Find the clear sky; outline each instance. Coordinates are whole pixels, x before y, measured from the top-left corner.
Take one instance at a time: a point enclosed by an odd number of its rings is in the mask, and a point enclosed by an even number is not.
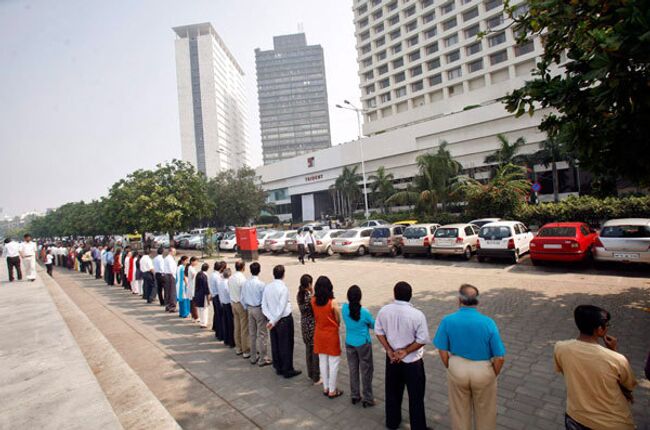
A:
[[[355,113],[333,107],[345,98],[358,104],[359,96],[352,6],[352,0],[152,0],[0,0],[0,159],[2,163],[2,179],[0,189],[0,216],[53,208],[70,201],[89,200],[105,195],[112,184],[135,169],[153,167],[158,163],[180,157],[180,148],[173,26],[210,21],[245,71],[248,99],[248,126],[254,166],[261,164],[261,147],[258,116],[254,54],[254,48],[271,49],[273,35],[295,33],[301,23],[309,44],[320,44],[324,47],[333,145],[356,138],[357,128]]]

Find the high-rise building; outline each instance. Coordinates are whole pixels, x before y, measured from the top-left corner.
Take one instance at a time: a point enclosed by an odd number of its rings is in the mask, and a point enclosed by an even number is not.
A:
[[[191,163],[208,177],[214,176],[221,171],[229,169],[236,169],[249,164],[246,106],[245,102],[244,73],[234,57],[210,23],[202,23],[174,28],[176,35],[175,45],[182,155],[182,159]]]
[[[305,34],[300,33],[274,37],[274,49],[264,51],[255,49],[260,120],[264,165],[331,146],[327,91],[323,51],[321,45],[307,45]]]
[[[513,31],[503,9],[503,0],[353,0],[354,19],[357,44],[361,97],[364,110],[364,131],[367,136],[468,109],[495,103],[494,110],[504,110],[496,99],[521,86],[535,66],[535,60],[542,50],[540,41],[536,39],[517,45]],[[525,1],[515,0],[510,4],[519,6],[518,12],[524,12]]]

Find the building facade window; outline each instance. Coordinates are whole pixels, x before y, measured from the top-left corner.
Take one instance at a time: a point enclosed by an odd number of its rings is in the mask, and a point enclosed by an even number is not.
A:
[[[409,58],[409,62],[413,62],[419,59],[420,59],[420,52],[418,49],[417,51],[410,52],[408,56]]]
[[[488,37],[488,47],[492,47],[505,43],[506,39],[506,37],[505,32],[502,32],[495,35]]]
[[[466,55],[472,55],[481,51],[482,50],[482,46],[481,41],[478,41],[466,47]]]
[[[480,24],[476,24],[464,30],[465,39],[469,39],[477,35],[480,31]]]
[[[406,96],[406,87],[402,86],[404,87],[397,88],[395,91],[395,97],[398,98]]]
[[[469,73],[475,72],[480,70],[483,69],[483,60],[482,58],[469,63],[468,63],[467,67]]]
[[[454,45],[458,43],[458,34],[456,33],[444,39],[444,41],[445,47],[449,47]]]
[[[380,99],[381,103],[385,103],[390,101],[391,99],[390,91],[386,93],[380,95]]]
[[[410,72],[410,76],[413,77],[422,74],[422,67],[421,65],[417,65],[419,66],[414,67],[409,70]]]
[[[450,29],[455,27],[457,25],[457,21],[456,17],[453,17],[453,18],[446,21],[442,23],[443,32],[444,31],[446,31]]]
[[[450,69],[447,73],[447,79],[450,80],[456,79],[461,77],[462,76],[462,72],[460,67],[455,67],[457,68]]]
[[[488,0],[484,3],[485,5],[485,10],[488,11],[489,11],[498,7],[502,5],[503,4],[503,0]]]
[[[533,40],[530,40],[523,43],[515,45],[514,50],[515,56],[519,56],[527,54],[534,51],[534,44]]]
[[[426,55],[429,55],[434,53],[438,51],[439,49],[438,41],[430,44],[425,47],[425,51]]]
[[[455,9],[455,2],[453,1],[443,4],[440,8],[440,11],[442,15],[449,13]]]
[[[441,58],[436,58],[427,62],[427,67],[429,71],[434,70],[440,67],[441,64],[440,59]]]
[[[411,84],[411,90],[412,92],[416,92],[422,90],[423,88],[423,81],[421,80],[419,81],[417,81]]]
[[[405,80],[406,79],[405,72],[401,72],[394,75],[394,81],[395,83],[399,83]]]
[[[488,29],[493,29],[499,26],[504,23],[504,19],[503,14],[498,14],[486,20],[486,24]]]
[[[463,12],[462,17],[463,17],[463,21],[466,22],[472,19],[477,17],[479,14],[478,7],[475,7],[467,11]]]
[[[395,60],[394,59],[392,63],[393,69],[396,69],[401,67],[404,65],[404,61],[403,58],[399,58]]]
[[[442,78],[440,73],[439,73],[435,75],[434,75],[429,78],[429,86],[434,86],[439,84],[442,82]]]
[[[446,55],[446,63],[448,64],[459,60],[460,58],[460,52],[459,50],[455,50],[453,51],[452,51]]]
[[[506,50],[501,50],[503,51],[500,51],[490,55],[490,64],[493,65],[501,63],[506,61],[507,59],[507,54]]]

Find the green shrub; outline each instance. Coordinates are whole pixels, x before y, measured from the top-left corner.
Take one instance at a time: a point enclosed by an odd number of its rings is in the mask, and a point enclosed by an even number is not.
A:
[[[571,197],[558,203],[542,203],[538,205],[526,205],[520,208],[515,215],[516,219],[530,225],[541,225],[551,222],[564,222],[568,221],[585,222],[594,226],[598,226],[608,219],[640,217],[650,217],[650,196],[618,198],[612,197],[601,199],[590,196]]]

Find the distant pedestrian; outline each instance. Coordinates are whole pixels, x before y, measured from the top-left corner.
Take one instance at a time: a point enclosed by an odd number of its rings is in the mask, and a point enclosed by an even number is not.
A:
[[[447,379],[450,413],[452,429],[459,430],[471,430],[473,422],[476,429],[496,429],[497,405],[497,378],[504,363],[505,349],[495,322],[490,318],[480,313],[476,308],[479,303],[479,290],[471,284],[462,284],[458,293],[459,310],[443,318],[438,328],[433,342],[438,350],[442,363],[447,369]]]
[[[258,262],[253,262],[249,267],[252,276],[246,281],[241,291],[241,303],[246,311],[248,316],[249,339],[250,345],[250,361],[252,365],[257,364],[262,367],[272,364],[268,353],[268,330],[266,326],[268,324],[268,320],[264,315],[261,307],[264,289],[266,284],[258,278],[262,267]]]
[[[165,302],[167,312],[175,312],[177,303],[176,282],[175,278],[178,265],[175,259],[176,249],[172,246],[164,260],[164,284],[166,303]]]
[[[24,271],[26,279],[33,282],[36,278],[36,259],[37,247],[36,243],[32,241],[32,238],[30,234],[24,234],[24,240],[20,246],[20,254],[24,267]]]
[[[368,330],[374,329],[375,322],[370,311],[361,306],[362,292],[359,286],[353,285],[348,289],[347,296],[348,302],[342,305],[342,317],[345,323],[346,338],[345,343],[349,371],[351,395],[353,405],[361,401],[363,408],[375,406],[372,384],[374,369],[371,338]],[[360,379],[361,379],[363,391],[360,390]]]
[[[313,295],[313,279],[311,275],[307,274],[303,274],[300,279],[300,284],[296,299],[299,309],[301,317],[300,323],[303,341],[305,345],[306,357],[306,365],[308,376],[316,386],[322,382],[320,376],[320,371],[318,354],[314,353],[314,341],[315,321],[311,302]]]
[[[20,257],[20,245],[15,241],[7,237],[4,242],[4,249],[3,254],[5,257],[8,270],[9,282],[13,282],[15,278],[14,275],[14,270],[16,271],[16,275],[18,280],[22,280],[22,273]]]
[[[234,334],[234,325],[231,301],[228,289],[228,281],[231,275],[231,270],[224,266],[224,269],[222,273],[222,278],[218,288],[221,305],[222,323],[222,332],[224,345],[225,345],[231,348],[235,348]]]
[[[430,342],[425,315],[409,303],[412,296],[412,288],[407,282],[401,281],[394,286],[394,302],[381,308],[377,316],[375,324],[375,334],[386,352],[385,389],[386,426],[390,429],[398,429],[402,420],[402,412],[401,407],[404,389],[408,390],[409,404],[409,414],[411,429],[416,430],[423,430],[427,428],[424,404],[426,377],[422,358],[424,351],[423,346]]]
[[[213,272],[210,277],[209,284],[210,292],[212,297],[213,313],[213,320],[212,329],[215,333],[215,338],[220,341],[223,340],[222,329],[222,323],[221,304],[219,296],[219,284],[222,280],[221,267],[221,263],[225,266],[225,262],[215,262],[213,268]]]
[[[53,271],[54,257],[53,257],[51,249],[47,249],[45,259],[45,264],[47,272],[50,277],[53,277]]]
[[[187,290],[188,282],[187,272],[189,267],[188,263],[188,257],[183,255],[179,258],[176,276],[176,289],[179,317],[186,318],[190,315],[190,298]]]
[[[234,320],[234,336],[236,347],[235,353],[241,356],[246,359],[250,358],[250,345],[248,321],[248,314],[241,302],[241,291],[246,279],[244,273],[245,265],[244,261],[240,260],[235,263],[235,272],[230,278],[228,282],[228,289],[231,301]]]
[[[321,275],[316,281],[314,288],[315,292],[311,302],[315,320],[314,343],[314,352],[319,355],[320,374],[323,381],[323,392],[331,399],[342,396],[343,392],[337,388],[338,369],[340,364],[341,348],[339,332],[341,320],[340,308],[335,300],[333,292],[333,286],[329,278]]]
[[[163,257],[164,250],[161,246],[157,250],[157,254],[153,259],[155,282],[156,280],[156,289],[159,302],[160,306],[165,306],[164,291],[164,255]]]
[[[105,256],[105,280],[108,286],[114,286],[114,275],[115,277],[114,268],[114,258],[113,249],[111,246],[107,246]]]
[[[588,305],[580,305],[574,309],[574,319],[580,333],[576,339],[556,342],[554,353],[554,362],[556,371],[564,375],[567,394],[565,424],[566,430],[635,429],[630,405],[632,398],[632,392],[637,383],[634,373],[627,359],[617,351],[617,339],[607,334],[611,318],[610,312],[596,306]],[[598,342],[602,340],[604,347]]]
[[[210,300],[210,294],[207,273],[209,267],[209,263],[202,263],[200,272],[196,275],[193,301],[198,314],[198,321],[201,328],[207,328],[209,316]]]
[[[122,250],[118,248],[115,253],[114,258],[113,267],[114,279],[114,283],[109,284],[112,285],[117,284],[119,287],[122,283],[122,265],[123,255]]]
[[[312,262],[316,262],[315,258],[316,252],[315,248],[316,244],[316,239],[313,233],[313,229],[309,229],[305,237],[305,242],[309,252],[309,254],[308,258],[312,260]]]
[[[304,265],[305,263],[304,259],[305,255],[305,234],[304,230],[300,230],[296,235],[296,240],[298,252],[298,261],[302,264]]]
[[[95,279],[101,279],[101,254],[102,252],[101,247],[99,247],[95,245],[91,249],[91,253],[95,266],[94,270],[95,272]]]
[[[148,303],[152,303],[155,299],[156,295],[156,290],[153,260],[152,258],[153,254],[153,250],[149,250],[145,252],[140,261],[140,269],[142,273],[143,287],[143,294]]]
[[[291,378],[303,373],[293,368],[294,334],[294,327],[289,298],[289,292],[284,280],[285,268],[281,265],[276,265],[273,270],[274,281],[265,286],[262,303],[262,311],[269,321],[267,327],[270,331],[270,335],[273,364],[276,374],[284,376],[286,378]]]

